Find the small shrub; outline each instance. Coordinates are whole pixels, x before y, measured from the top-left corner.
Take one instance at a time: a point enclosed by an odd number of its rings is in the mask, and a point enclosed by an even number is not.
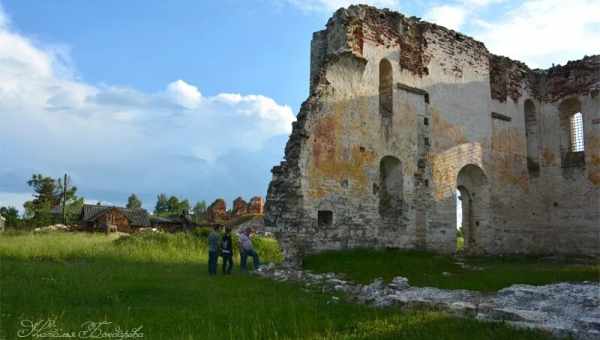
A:
[[[213,228],[207,227],[197,227],[191,230],[193,235],[199,238],[206,239],[207,239],[212,229]]]
[[[253,238],[253,244],[256,250],[260,257],[273,262],[278,263],[283,261],[283,254],[281,248],[278,243],[274,238],[258,236]]]
[[[462,237],[457,237],[456,242],[456,248],[457,252],[459,252],[463,251],[464,247],[464,238]]]

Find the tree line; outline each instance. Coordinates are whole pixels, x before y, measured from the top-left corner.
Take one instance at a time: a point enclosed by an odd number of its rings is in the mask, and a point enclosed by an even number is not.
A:
[[[77,195],[77,187],[73,185],[68,177],[62,178],[54,178],[40,174],[35,174],[26,182],[33,192],[33,198],[23,204],[24,211],[22,215],[15,206],[0,206],[0,215],[6,219],[6,227],[13,228],[33,228],[58,223],[62,223],[73,224],[79,222],[81,210],[84,204],[84,198]],[[205,201],[199,201],[192,207],[189,200],[160,193],[157,198],[153,214],[162,217],[171,217],[187,215],[196,223],[204,222],[207,207]],[[144,204],[136,194],[131,194],[127,200],[126,208],[133,209],[140,209]]]

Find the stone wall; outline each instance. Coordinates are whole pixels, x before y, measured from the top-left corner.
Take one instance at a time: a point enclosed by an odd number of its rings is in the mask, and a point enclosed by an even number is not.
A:
[[[264,207],[265,205],[263,197],[258,196],[254,196],[247,203],[242,197],[238,197],[233,201],[233,205],[231,211],[227,211],[227,208],[225,200],[221,198],[215,200],[207,209],[207,220],[212,223],[229,221],[234,222],[237,218],[251,214],[252,215],[262,215],[264,212]]]
[[[236,217],[244,215],[248,213],[248,203],[241,197],[237,197],[233,202],[233,208],[231,213],[232,217]]]
[[[264,212],[264,201],[263,197],[257,196],[253,196],[255,197],[252,197],[247,205],[247,213],[252,214],[263,214]]]
[[[458,188],[463,195],[468,251],[474,253],[566,253],[600,255],[600,97],[600,55],[544,71],[530,70],[525,64],[490,54],[483,44],[454,31],[393,12],[360,5],[338,10],[329,21],[325,30],[315,33],[312,40],[310,96],[303,104],[285,150],[285,160],[274,169],[267,196],[265,224],[280,240],[289,258],[299,258],[305,253],[356,247],[421,248],[450,254],[456,250],[456,197]],[[569,152],[569,117],[578,110],[584,114],[585,154]]]
[[[207,209],[207,220],[210,222],[220,222],[225,221],[229,219],[229,215],[227,211],[225,199],[219,198],[214,201]]]

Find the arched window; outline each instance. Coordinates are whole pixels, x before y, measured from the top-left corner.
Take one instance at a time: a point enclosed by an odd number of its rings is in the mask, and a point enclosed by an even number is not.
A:
[[[385,58],[380,61],[379,67],[379,111],[381,116],[386,117],[392,117],[393,113],[393,81],[392,64]]]
[[[527,167],[529,172],[533,177],[537,177],[539,174],[539,162],[538,139],[538,130],[536,114],[536,108],[534,102],[530,99],[525,101],[524,109],[525,119],[525,126],[527,146]]]
[[[570,139],[571,143],[570,152],[584,152],[584,139],[583,122],[583,118],[581,112],[577,112],[570,117]]]
[[[582,169],[585,165],[584,142],[584,133],[583,112],[580,100],[576,97],[571,97],[562,101],[559,106],[560,128],[559,134],[560,138],[560,147],[562,164],[562,168],[566,171],[572,171],[568,169],[578,168]]]

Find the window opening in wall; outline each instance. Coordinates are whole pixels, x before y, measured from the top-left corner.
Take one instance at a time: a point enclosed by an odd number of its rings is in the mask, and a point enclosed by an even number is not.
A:
[[[392,117],[393,113],[393,76],[391,63],[386,59],[382,59],[379,66],[379,110],[382,117]]]
[[[531,179],[539,176],[540,172],[538,142],[538,130],[536,114],[536,108],[534,102],[530,99],[526,100],[524,105],[525,123],[525,132],[527,144],[527,169]]]
[[[403,202],[403,175],[402,166],[400,160],[392,156],[386,156],[382,158],[380,165],[379,203],[379,212],[381,217],[392,223],[397,223],[398,218],[402,216]]]
[[[456,192],[456,224],[457,228],[456,235],[457,236],[456,247],[457,251],[462,251],[464,247],[464,236],[462,223],[463,221],[462,200],[461,191],[457,189]]]
[[[333,212],[328,210],[319,210],[318,213],[318,226],[320,227],[324,227],[331,226],[333,223]]]
[[[583,124],[583,120],[581,112],[578,112],[571,116],[570,120],[571,148],[570,152],[584,152],[584,141]]]

